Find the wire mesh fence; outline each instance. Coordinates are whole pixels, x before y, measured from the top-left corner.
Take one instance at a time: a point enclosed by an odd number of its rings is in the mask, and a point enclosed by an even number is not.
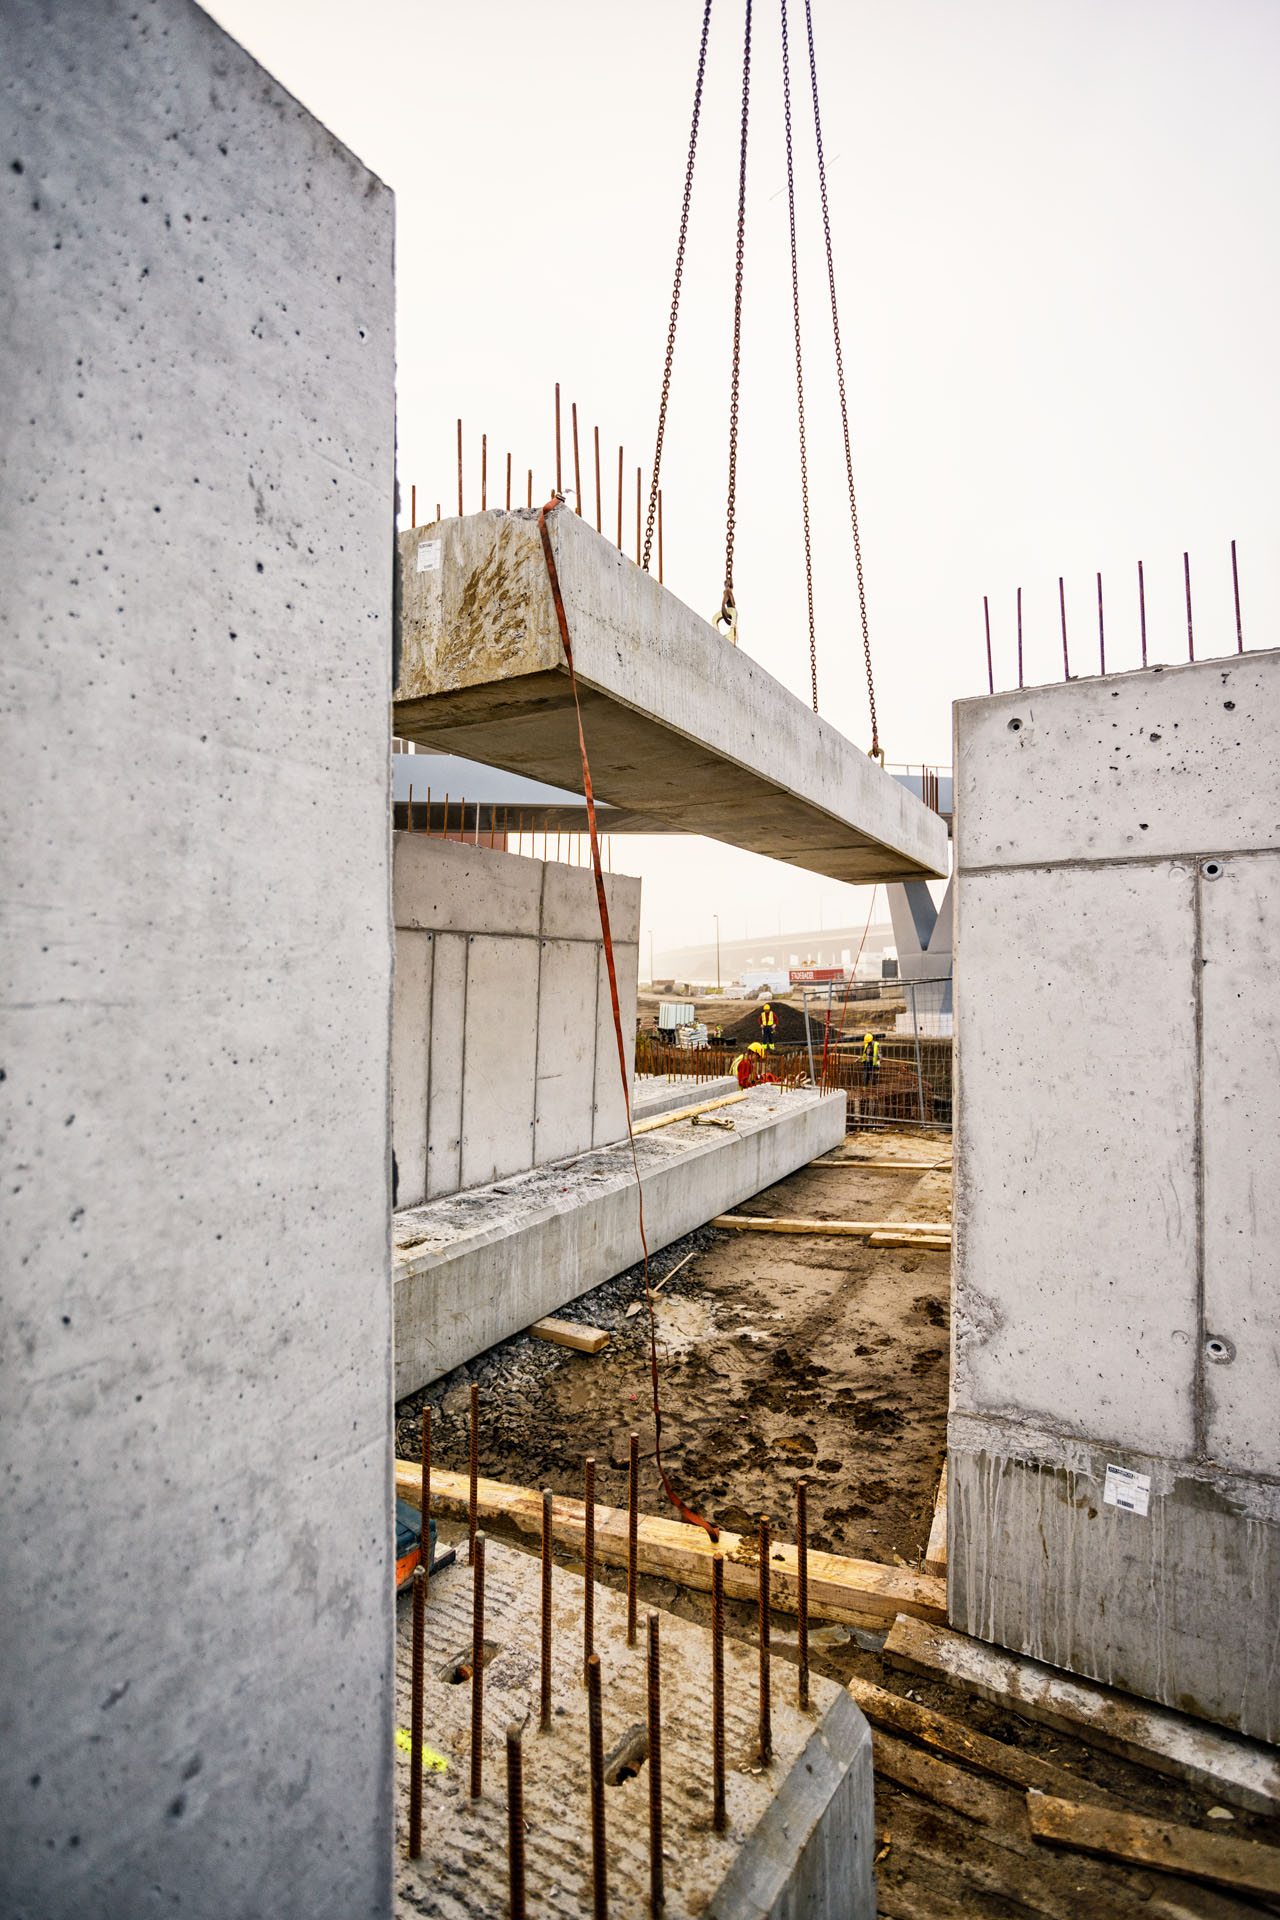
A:
[[[904,1124],[950,1129],[952,1121],[952,1015],[950,979],[897,982],[905,1010],[889,1016],[893,1023],[846,1033],[815,1018],[810,1022],[808,1044],[773,1047],[755,1058],[758,1078],[786,1087],[817,1086],[826,1091],[845,1091],[849,1130]],[[673,1046],[644,1033],[637,1036],[635,1066],[637,1074],[698,1082],[726,1075],[744,1050],[742,1043],[713,1043],[699,1047]]]

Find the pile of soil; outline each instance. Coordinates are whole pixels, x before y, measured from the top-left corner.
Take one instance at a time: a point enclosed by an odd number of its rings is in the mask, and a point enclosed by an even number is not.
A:
[[[802,1046],[806,1044],[806,1023],[804,1013],[779,999],[770,1003],[776,1019],[775,1044],[782,1046]],[[738,1021],[724,1028],[725,1040],[738,1045],[745,1045],[761,1039],[759,1007],[746,1013]],[[812,1038],[820,1045],[825,1025],[825,1007],[823,1018],[818,1020],[811,1015],[808,1022]],[[833,1016],[833,1031],[838,1027],[838,1008]]]

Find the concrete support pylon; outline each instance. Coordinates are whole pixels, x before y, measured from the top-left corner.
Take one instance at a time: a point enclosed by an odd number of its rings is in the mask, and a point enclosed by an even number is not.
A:
[[[905,980],[946,980],[941,1011],[948,1014],[952,1011],[952,971],[953,887],[949,881],[940,907],[935,905],[927,884],[922,879],[885,884],[898,955],[899,976]]]

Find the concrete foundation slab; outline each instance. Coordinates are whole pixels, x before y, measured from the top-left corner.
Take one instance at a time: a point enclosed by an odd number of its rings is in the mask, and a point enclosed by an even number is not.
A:
[[[956,711],[957,1090],[954,1351],[948,1478],[950,1620],[966,1632],[1270,1741],[1280,1740],[1280,1308],[1273,1275],[1280,1214],[1276,1183],[1280,818],[1273,785],[1258,775],[1280,726],[1280,654],[1273,651],[961,702]]]
[[[548,519],[569,624],[595,790],[610,804],[844,881],[865,882],[945,874],[948,865],[947,828],[942,819],[578,516],[562,507]],[[574,710],[535,512],[492,510],[401,533],[403,649],[394,723],[396,735],[568,790],[581,786],[581,763]]]
[[[404,1397],[642,1259],[631,1149],[625,1141],[572,1160],[398,1213],[395,1222],[395,1398]],[[729,1111],[735,1124],[732,1132],[677,1122],[636,1139],[651,1254],[835,1146],[845,1137],[845,1095],[760,1086]]]
[[[639,1076],[633,1083],[632,1116],[634,1123],[688,1106],[724,1097],[740,1090],[736,1074],[699,1081],[673,1081],[660,1077]]]
[[[730,1639],[725,1644],[727,1832],[711,1829],[710,1634],[699,1625],[663,1612],[660,1616],[665,1912],[675,1920],[875,1920],[872,1753],[868,1724],[837,1683],[813,1676],[809,1711],[795,1706],[795,1668],[776,1661],[771,1699],[774,1759],[766,1768],[759,1765],[756,1650]],[[586,1693],[582,1683],[583,1578],[553,1569],[553,1727],[539,1733],[540,1563],[493,1540],[486,1544],[485,1637],[494,1646],[485,1673],[482,1796],[470,1799],[470,1687],[441,1677],[472,1644],[471,1572],[459,1563],[432,1580],[426,1614],[425,1742],[435,1756],[423,1778],[423,1858],[407,1860],[408,1753],[397,1751],[397,1799],[401,1852],[397,1883],[402,1909],[444,1920],[497,1920],[509,1912],[505,1729],[523,1721],[528,1913],[537,1917],[591,1912],[592,1880]],[[648,1760],[641,1757],[636,1774],[605,1789],[609,1912],[623,1920],[649,1915]],[[626,1596],[596,1587],[594,1639],[602,1664],[605,1755],[631,1731],[647,1725],[645,1620],[635,1648],[626,1647]],[[398,1727],[410,1728],[411,1604],[400,1602],[396,1682]]]

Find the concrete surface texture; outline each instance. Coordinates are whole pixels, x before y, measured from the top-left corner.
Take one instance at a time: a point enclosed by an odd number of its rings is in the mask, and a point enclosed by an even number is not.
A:
[[[1280,653],[1265,653],[961,702],[956,711],[958,955],[954,1362],[949,1467],[949,1589],[952,1624],[1050,1662],[1273,1741],[1280,1739],[1280,1299],[1273,1284],[1280,1201],[1274,1170],[1280,1095],[1274,1064],[1280,1039],[1280,809],[1268,767],[1280,721]]]
[[[568,1161],[398,1213],[395,1222],[395,1397],[398,1401],[642,1259],[636,1185],[630,1146],[624,1141]],[[745,1101],[723,1111],[735,1121],[732,1131],[679,1122],[643,1135],[634,1142],[643,1188],[646,1236],[651,1254],[830,1149],[845,1137],[845,1094],[756,1087]]]
[[[571,635],[595,790],[609,803],[844,881],[871,881],[947,872],[947,830],[943,820],[713,628],[568,508],[560,508],[548,520]],[[581,762],[573,704],[535,512],[492,510],[403,532],[400,537],[404,643],[395,709],[395,732],[432,749],[467,756],[565,789],[581,786]]]
[[[432,1755],[423,1776],[423,1854],[417,1862],[407,1859],[410,1760],[401,1737],[397,1759],[397,1820],[404,1851],[397,1873],[402,1908],[446,1920],[498,1919],[509,1911],[505,1732],[522,1721],[527,1897],[531,1917],[592,1911],[590,1785],[583,1663],[583,1577],[556,1567],[552,1578],[552,1730],[540,1733],[540,1587],[538,1559],[493,1540],[485,1543],[485,1626],[486,1650],[482,1795],[469,1795],[471,1686],[447,1678],[472,1644],[472,1584],[463,1529],[457,1563],[432,1581],[425,1616],[424,1740]],[[771,1692],[774,1761],[761,1767],[758,1738],[758,1657],[753,1646],[725,1641],[726,1833],[712,1830],[710,1630],[666,1612],[660,1614],[664,1882],[669,1920],[875,1920],[872,1745],[866,1721],[839,1683],[813,1675],[809,1710],[798,1709],[795,1666],[775,1660]],[[648,1736],[639,1745],[637,1772],[604,1787],[609,1913],[631,1920],[650,1914]],[[647,1728],[647,1614],[641,1610],[637,1647],[626,1647],[626,1595],[596,1586],[594,1646],[601,1659],[605,1762],[633,1730]],[[396,1670],[397,1724],[403,1735],[411,1726],[411,1603],[400,1602]]]
[[[638,1122],[689,1106],[729,1096],[740,1090],[736,1075],[721,1076],[701,1081],[677,1080],[655,1075],[638,1075],[633,1082],[632,1109],[633,1121]],[[728,1109],[719,1117],[732,1118],[732,1109]]]
[[[13,1920],[181,1912],[198,1920],[386,1916],[391,1904],[388,1036],[391,970],[386,723],[391,647],[393,408],[392,198],[387,190],[194,5],[12,0],[0,11],[6,324],[0,331],[0,382],[12,397],[0,546],[8,912],[3,936],[6,1304],[0,1771],[0,1909]]]
[[[408,832],[395,835],[393,904],[396,927],[396,965],[392,1044],[395,1143],[401,1207],[505,1177],[617,1139],[627,1130],[626,1091],[633,1065],[641,884],[619,874],[605,877],[623,1027],[627,1082],[622,1077],[592,871]]]

